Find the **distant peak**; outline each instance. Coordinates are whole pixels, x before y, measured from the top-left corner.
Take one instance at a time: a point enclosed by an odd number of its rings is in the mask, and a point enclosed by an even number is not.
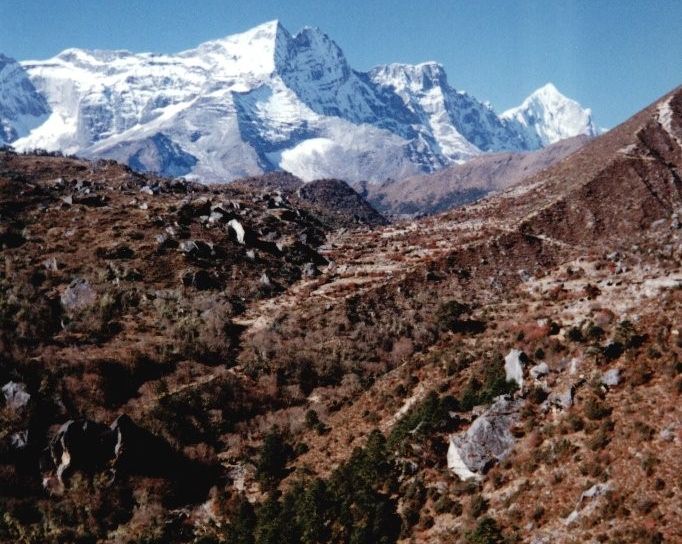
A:
[[[310,44],[313,43],[332,43],[337,47],[338,47],[332,39],[331,37],[318,27],[314,26],[305,26],[294,35],[294,40],[300,43]]]
[[[524,103],[528,103],[532,101],[539,101],[545,103],[552,102],[550,103],[576,102],[562,93],[561,93],[553,83],[549,82],[537,89],[527,97]]]
[[[205,42],[198,47],[207,45],[210,46],[217,44],[233,43],[237,42],[250,43],[256,40],[261,41],[276,41],[282,35],[289,36],[288,32],[277,18],[258,25],[244,31],[227,35],[222,38]]]
[[[563,139],[583,134],[593,137],[599,133],[592,120],[592,113],[590,109],[582,107],[578,102],[564,95],[550,82],[536,90],[524,100],[521,105],[504,112],[501,117],[517,124],[530,140],[542,146],[548,145]]]
[[[548,82],[543,86],[537,89],[533,94],[561,94],[556,87],[552,82]]]
[[[279,31],[280,29],[285,30],[279,19],[275,19],[261,24],[254,27],[245,32],[270,32],[275,33]]]

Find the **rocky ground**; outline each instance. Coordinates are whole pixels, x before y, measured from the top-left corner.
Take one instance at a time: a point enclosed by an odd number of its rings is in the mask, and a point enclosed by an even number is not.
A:
[[[50,542],[667,542],[680,541],[680,440],[682,256],[682,92],[678,90],[565,160],[494,197],[431,218],[382,226],[358,213],[357,200],[333,183],[311,191],[280,180],[207,187],[137,175],[114,163],[3,153],[0,157],[1,256],[0,283],[2,414],[0,469],[3,511],[0,536],[7,541]],[[325,203],[355,202],[342,217]]]

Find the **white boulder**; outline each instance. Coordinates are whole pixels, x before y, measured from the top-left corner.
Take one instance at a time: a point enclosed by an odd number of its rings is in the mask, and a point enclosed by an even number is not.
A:
[[[63,307],[68,311],[79,311],[92,305],[96,302],[97,296],[95,291],[87,280],[83,279],[76,279],[70,283],[68,287],[61,293],[61,302]]]
[[[5,398],[5,402],[7,407],[14,411],[21,409],[27,405],[30,400],[31,396],[26,390],[25,384],[11,381],[2,386],[2,392]]]
[[[606,386],[611,387],[618,385],[620,382],[620,370],[617,368],[612,368],[603,374],[601,378],[601,383]]]
[[[506,357],[504,366],[506,378],[507,381],[513,381],[517,383],[520,390],[523,386],[523,363],[522,358],[524,355],[522,351],[513,348]]]
[[[509,452],[516,441],[511,431],[514,424],[518,421],[522,400],[511,400],[505,396],[501,396],[482,414],[476,418],[467,431],[459,435],[451,436],[447,457],[448,466],[461,480],[481,479],[486,470],[493,464],[503,459]]]
[[[245,244],[245,240],[246,232],[243,226],[240,222],[235,219],[231,219],[227,224],[228,233],[230,231],[234,232],[236,239],[239,244]]]
[[[573,402],[573,386],[568,386],[563,389],[557,391],[553,391],[549,396],[547,400],[547,404],[552,406],[556,406],[564,410],[568,409],[572,406]]]
[[[534,379],[538,379],[549,374],[549,368],[546,362],[541,362],[530,369],[530,374]]]
[[[564,520],[565,525],[570,525],[576,522],[582,515],[588,515],[594,511],[598,504],[596,500],[597,499],[605,494],[613,488],[609,481],[604,483],[598,483],[582,493],[575,508]]]

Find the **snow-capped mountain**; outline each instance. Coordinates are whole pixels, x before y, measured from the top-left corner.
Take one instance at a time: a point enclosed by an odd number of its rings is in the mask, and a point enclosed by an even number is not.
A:
[[[585,118],[592,127],[589,111],[548,100],[533,110],[540,117],[524,124],[515,116],[498,116],[489,106],[450,86],[442,66],[432,62],[418,65],[390,64],[365,73],[352,70],[339,47],[320,29],[305,28],[293,36],[276,20],[236,35],[212,41],[175,55],[70,49],[49,60],[15,63],[11,82],[0,73],[0,116],[6,141],[21,150],[41,148],[86,156],[114,158],[140,170],[154,170],[166,175],[195,177],[207,181],[222,181],[282,168],[307,180],[324,177],[377,181],[430,171],[490,151],[536,149],[552,141],[584,132]],[[553,129],[539,138],[530,125]]]
[[[543,147],[569,137],[580,135],[594,136],[598,135],[599,131],[593,122],[590,109],[582,108],[579,103],[561,94],[552,83],[548,83],[534,92],[519,106],[506,111],[501,115],[502,119],[508,121],[508,125],[520,134],[532,146],[536,148]]]
[[[46,101],[36,90],[23,69],[16,61],[0,53],[0,144],[8,143],[28,134],[31,130],[44,122],[49,111]]]

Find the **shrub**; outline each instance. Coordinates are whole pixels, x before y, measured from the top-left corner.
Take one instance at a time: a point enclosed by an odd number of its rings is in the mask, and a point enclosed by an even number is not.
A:
[[[605,430],[601,429],[589,440],[588,444],[589,448],[593,451],[597,451],[602,449],[606,447],[610,442],[610,438]]]
[[[608,407],[601,401],[594,397],[590,397],[587,401],[585,405],[585,415],[591,420],[599,420],[610,415],[611,409]]]
[[[574,342],[580,342],[583,340],[583,336],[581,330],[577,327],[571,327],[567,333],[568,339]]]
[[[469,509],[470,515],[474,518],[478,518],[488,510],[488,502],[482,495],[478,494],[471,498]]]
[[[461,395],[459,403],[461,410],[468,411],[477,405],[489,403],[496,397],[502,395],[514,392],[518,387],[515,381],[507,381],[502,358],[500,356],[496,356],[486,365],[485,369],[484,382],[482,383],[475,378],[469,381]]]
[[[585,425],[584,421],[581,417],[574,413],[571,413],[567,416],[566,421],[572,432],[578,432],[584,429]]]
[[[454,329],[464,315],[470,313],[470,307],[463,303],[454,300],[450,300],[441,304],[437,309],[435,315],[436,323],[441,330],[445,331]]]
[[[625,320],[619,323],[616,328],[615,338],[618,344],[619,343],[626,349],[638,348],[643,344],[647,336],[638,334],[632,322]]]
[[[309,409],[305,415],[305,422],[306,426],[310,429],[314,428],[320,424],[319,416],[315,410]]]
[[[605,331],[599,326],[594,324],[590,324],[587,328],[587,337],[595,340],[599,340],[604,337]]]
[[[254,544],[254,539],[253,535],[255,530],[256,520],[255,513],[253,507],[246,498],[240,496],[236,509],[231,518],[231,522],[226,531],[226,540],[227,544]]]
[[[286,464],[293,454],[293,450],[291,446],[287,441],[284,435],[278,428],[274,428],[265,436],[256,465],[256,477],[261,483],[267,487],[274,487],[286,474]]]
[[[467,333],[479,333],[485,330],[485,323],[481,321],[472,319],[465,319],[464,317],[471,312],[471,308],[466,304],[454,300],[450,300],[441,304],[437,309],[435,313],[435,323],[438,329],[442,331],[449,331]]]
[[[438,514],[444,514],[449,513],[457,517],[461,515],[463,511],[462,504],[458,501],[453,501],[448,495],[442,495],[434,504],[434,511]]]
[[[401,419],[395,425],[388,438],[387,445],[391,449],[404,445],[409,434],[415,439],[420,439],[436,432],[446,430],[450,421],[449,411],[454,411],[459,407],[455,398],[451,396],[440,397],[434,392],[430,392],[424,400],[412,409]]]
[[[603,353],[606,358],[610,360],[613,360],[618,358],[622,355],[624,351],[624,347],[622,343],[615,341],[606,345],[603,349]]]
[[[466,542],[469,544],[503,544],[505,540],[504,536],[498,524],[493,518],[486,516],[481,519],[474,530],[466,534]]]

